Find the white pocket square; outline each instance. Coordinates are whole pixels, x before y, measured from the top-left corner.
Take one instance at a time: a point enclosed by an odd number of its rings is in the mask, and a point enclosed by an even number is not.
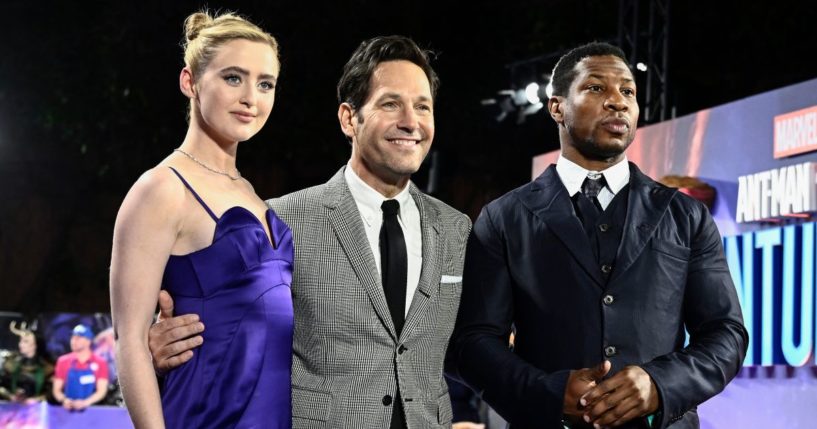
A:
[[[442,275],[441,278],[440,283],[457,283],[462,281],[462,276],[461,276]]]

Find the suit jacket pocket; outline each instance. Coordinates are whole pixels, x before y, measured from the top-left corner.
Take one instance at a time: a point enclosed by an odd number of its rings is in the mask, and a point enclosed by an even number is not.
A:
[[[439,293],[439,300],[450,308],[452,308],[455,312],[459,305],[462,292],[462,283],[461,280],[458,282],[441,282],[439,285],[440,292]]]
[[[442,293],[449,295],[458,295],[461,293],[462,285],[462,281],[460,280],[456,282],[440,282],[439,286]]]
[[[653,239],[650,246],[652,250],[669,256],[682,261],[688,261],[690,256],[691,250],[684,246],[670,242],[661,240]]]
[[[449,394],[446,392],[440,396],[437,400],[437,406],[438,414],[437,412],[438,423],[442,425],[449,426],[451,425],[453,419],[453,415],[452,406]]]
[[[331,407],[331,395],[327,392],[294,386],[292,388],[292,412],[293,418],[298,418],[323,422],[327,421]]]

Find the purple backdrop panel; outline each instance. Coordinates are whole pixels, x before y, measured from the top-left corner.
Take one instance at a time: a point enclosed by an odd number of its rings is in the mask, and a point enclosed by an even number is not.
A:
[[[48,404],[45,402],[39,402],[28,404],[6,402],[0,401],[0,427],[8,429],[25,429],[48,428],[47,417],[47,412]]]
[[[814,428],[817,417],[815,406],[817,395],[817,367],[797,367],[776,366],[774,367],[758,367],[744,368],[741,374],[729,384],[723,392],[700,406],[701,429],[766,428],[809,429]]]
[[[27,404],[0,402],[0,427],[7,429],[33,429],[37,428],[72,429],[102,428],[111,429],[133,429],[132,423],[125,408],[111,407],[91,407],[81,412],[74,412],[68,411],[58,406],[51,406],[44,402],[39,402]]]

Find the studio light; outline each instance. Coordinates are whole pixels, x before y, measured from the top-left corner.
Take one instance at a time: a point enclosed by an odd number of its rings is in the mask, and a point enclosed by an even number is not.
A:
[[[506,89],[498,91],[496,97],[481,100],[482,106],[489,110],[497,122],[501,122],[510,116],[515,118],[517,124],[523,123],[526,117],[536,113],[543,108],[552,93],[552,85],[550,81],[550,74],[544,73],[533,76],[529,76],[527,82],[516,80],[522,84],[512,89]]]
[[[525,94],[527,102],[534,105],[540,103],[540,98],[538,94],[540,86],[537,82],[532,82],[526,86],[525,90]]]

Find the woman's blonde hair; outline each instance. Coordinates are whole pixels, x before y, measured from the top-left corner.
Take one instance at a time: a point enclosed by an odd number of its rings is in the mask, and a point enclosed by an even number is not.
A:
[[[207,10],[194,13],[187,17],[184,24],[185,38],[184,45],[184,59],[186,66],[190,68],[194,79],[198,78],[214,57],[218,48],[223,44],[236,39],[243,39],[256,42],[266,43],[273,49],[277,60],[279,51],[278,43],[274,37],[246,19],[230,12],[224,13],[213,17]]]

